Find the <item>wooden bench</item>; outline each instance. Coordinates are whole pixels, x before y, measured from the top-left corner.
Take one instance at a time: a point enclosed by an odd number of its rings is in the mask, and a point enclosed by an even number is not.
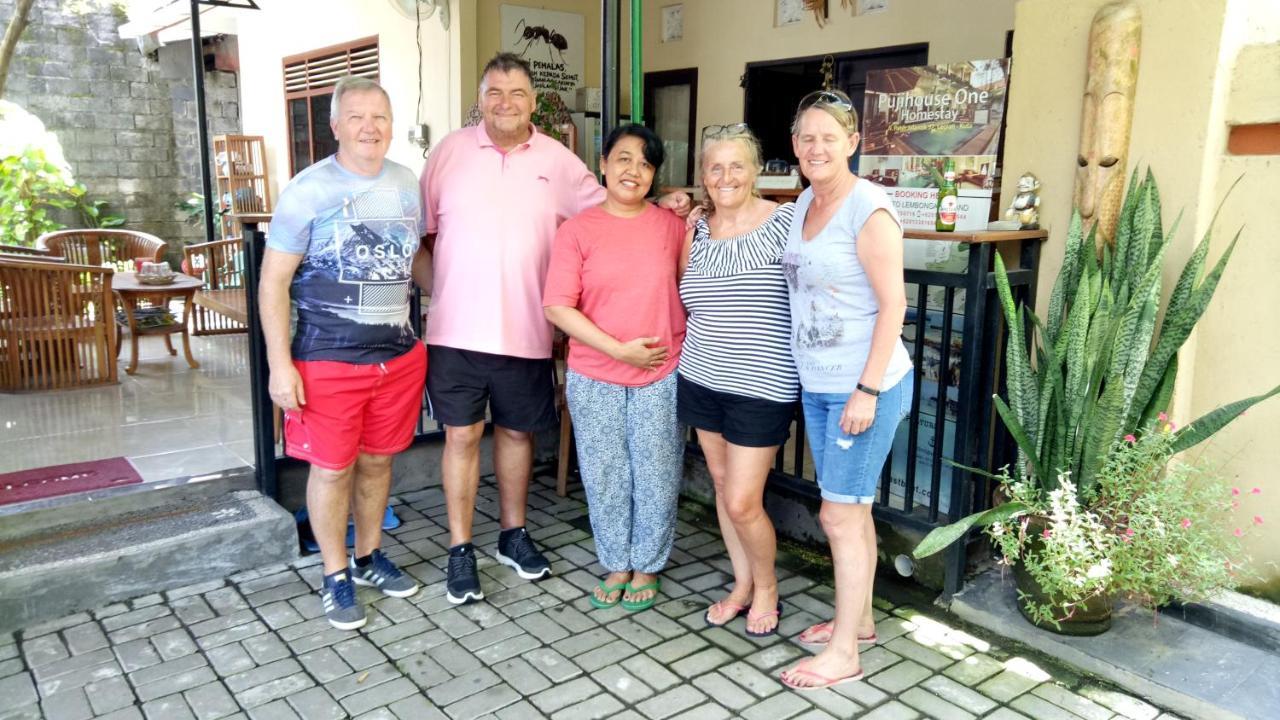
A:
[[[187,274],[201,278],[205,283],[205,287],[196,292],[193,302],[193,331],[195,335],[215,335],[247,332],[247,307],[244,286],[244,256],[241,240],[231,239],[190,245],[184,247],[184,269]]]

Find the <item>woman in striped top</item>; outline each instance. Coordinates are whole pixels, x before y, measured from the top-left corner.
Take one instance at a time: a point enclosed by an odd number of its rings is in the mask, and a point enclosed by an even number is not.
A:
[[[679,294],[689,314],[687,334],[679,366],[678,409],[680,421],[695,428],[715,485],[718,519],[736,578],[732,592],[706,610],[705,623],[721,627],[746,610],[746,633],[755,637],[776,634],[781,611],[774,566],[776,550],[775,531],[763,508],[763,487],[778,448],[787,438],[800,388],[790,349],[790,318],[787,289],[779,264],[794,206],[765,201],[755,193],[755,180],[762,167],[759,142],[743,124],[704,137],[701,168],[708,213],[699,220],[687,239]]]

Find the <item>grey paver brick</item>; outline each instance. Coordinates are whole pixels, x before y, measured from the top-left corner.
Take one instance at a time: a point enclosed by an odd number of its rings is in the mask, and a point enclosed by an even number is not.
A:
[[[457,720],[467,720],[487,716],[500,709],[521,700],[520,694],[506,684],[497,684],[460,700],[446,708],[446,713]]]
[[[900,695],[898,699],[907,704],[931,718],[939,720],[971,720],[975,715],[919,687],[913,687]]]
[[[185,629],[176,629],[153,636],[150,641],[162,659],[167,661],[197,652],[197,647]]]
[[[1039,684],[1039,680],[1030,678],[1019,672],[1012,670],[1005,670],[977,686],[978,691],[1000,702],[1008,702]]]
[[[831,689],[809,690],[804,693],[804,699],[823,711],[837,718],[849,718],[858,717],[862,711],[862,706],[845,696],[838,693]]]
[[[1014,699],[1008,706],[1038,720],[1077,720],[1078,716],[1055,704],[1033,694],[1024,694]]]
[[[67,658],[70,654],[60,637],[54,633],[30,640],[26,640],[21,643],[23,655],[29,667],[34,668]]]
[[[354,716],[418,693],[418,688],[407,678],[400,677],[378,686],[366,689],[343,698],[339,701],[343,708],[349,713]]]
[[[423,614],[421,610],[407,599],[388,597],[384,597],[376,602],[377,611],[395,623],[401,623],[420,618]]]
[[[739,711],[757,701],[756,697],[739,686],[719,672],[711,672],[698,677],[693,680],[693,685],[706,694],[718,704],[735,711]]]
[[[920,717],[919,713],[910,707],[894,700],[887,703],[876,708],[869,713],[863,716],[860,720],[913,720]]]
[[[228,688],[234,693],[239,693],[243,691],[302,671],[300,664],[294,658],[286,658],[227,677],[225,681]]]
[[[424,653],[420,653],[397,660],[394,665],[398,670],[413,681],[419,688],[426,689],[449,680],[453,677],[433,659]]]
[[[568,659],[553,649],[543,647],[526,652],[523,656],[533,666],[549,678],[552,682],[559,683],[582,674],[581,669]]]
[[[219,675],[224,677],[249,670],[257,665],[252,658],[240,644],[230,644],[211,649],[205,652],[209,661]]]
[[[352,672],[350,668],[337,654],[330,646],[297,656],[298,660],[310,674],[323,684]]]
[[[239,589],[241,593],[247,596],[264,590],[299,581],[297,573],[292,570],[285,570],[256,578],[239,583]]]
[[[602,693],[593,697],[562,709],[552,715],[552,720],[599,720],[612,717],[619,711],[623,709],[623,705],[614,697],[606,693]]]
[[[643,654],[638,654],[623,661],[620,665],[637,678],[642,678],[646,684],[658,691],[663,691],[678,683],[682,680],[652,658]]]
[[[438,684],[427,690],[427,696],[433,702],[442,707],[450,705],[469,695],[476,693],[501,682],[499,676],[488,668],[481,668]]]
[[[290,603],[282,601],[261,606],[257,610],[258,614],[269,627],[275,630],[304,621],[302,616]]]
[[[720,648],[711,647],[672,663],[667,663],[668,667],[678,676],[687,677],[692,677],[714,669],[729,662],[732,658]]]
[[[239,711],[239,706],[231,695],[221,683],[214,682],[194,688],[183,693],[188,705],[198,720],[216,720],[234,714]]]
[[[633,704],[644,700],[654,694],[654,689],[644,682],[618,665],[612,665],[593,673],[591,677],[611,693],[627,704]]]
[[[953,664],[955,660],[922,645],[906,637],[901,637],[884,644],[886,649],[936,671]]]
[[[148,720],[194,720],[194,716],[181,695],[170,695],[145,702],[142,706],[142,711]]]
[[[381,629],[372,631],[366,630],[368,640],[381,647],[412,636],[430,631],[435,627],[431,620],[421,617],[407,622],[393,624]]]
[[[746,656],[743,660],[762,672],[772,672],[783,666],[789,666],[798,658],[808,654],[808,652],[790,643],[776,643]]]
[[[1032,693],[1087,720],[1107,720],[1112,717],[1112,711],[1084,697],[1053,683],[1045,683],[1033,689]]]
[[[889,696],[878,688],[866,682],[853,682],[837,686],[830,691],[852,700],[865,707],[874,707],[885,701]]]
[[[77,688],[47,697],[41,702],[41,708],[46,718],[61,720],[84,720],[91,717],[94,713],[83,690]]]
[[[602,647],[615,639],[615,636],[603,628],[596,628],[591,630],[573,635],[551,644],[552,648],[566,656],[571,658],[597,648]]]
[[[580,702],[601,692],[601,688],[593,681],[586,677],[580,677],[554,686],[538,693],[528,698],[542,713],[551,714],[558,710]]]
[[[250,688],[235,695],[237,701],[245,708],[253,708],[281,698],[285,698],[314,685],[313,679],[303,673],[297,673]]]
[[[537,639],[527,634],[522,634],[503,642],[487,646],[475,653],[476,658],[487,664],[497,663],[520,655],[542,645]]]
[[[37,682],[37,689],[42,697],[47,697],[56,693],[75,688],[80,688],[90,683],[121,675],[122,671],[117,663],[113,661],[86,668],[77,672],[65,674],[53,679]]]
[[[33,666],[32,672],[36,680],[41,682],[74,673],[84,672],[92,668],[105,663],[115,663],[115,658],[110,649],[104,648],[87,653],[69,657],[49,663]]]
[[[251,607],[256,607],[272,603],[310,594],[312,591],[310,586],[299,580],[248,595],[244,598]]]
[[[25,666],[21,660],[17,658],[13,658],[0,661],[0,678],[8,677],[23,671]]]
[[[732,633],[725,628],[708,628],[699,634],[711,643],[722,648],[733,656],[744,656],[754,651],[758,648],[743,636]]]
[[[386,657],[374,645],[364,638],[357,636],[333,645],[333,650],[353,669],[359,671],[386,662]],[[245,642],[246,648],[248,648],[248,641]]]
[[[996,703],[984,696],[948,677],[936,675],[923,682],[920,686],[950,703],[979,714],[986,713],[995,707]]]
[[[691,685],[679,685],[636,705],[636,709],[644,715],[655,720],[660,720],[670,717],[699,705],[707,700],[707,696]]]
[[[870,677],[869,682],[879,688],[891,694],[897,694],[912,686],[916,685],[932,674],[929,669],[913,661],[907,660],[896,664]]]
[[[268,633],[244,639],[240,644],[254,661],[261,666],[291,655],[289,649],[276,635]]]
[[[157,634],[181,627],[181,623],[173,615],[168,615],[113,631],[108,633],[108,639],[113,644],[120,644],[144,638],[149,638]]]
[[[63,616],[44,621],[23,629],[23,638],[29,640],[86,622],[91,619],[88,613],[81,612]]]
[[[708,703],[684,712],[671,718],[670,720],[724,720],[730,717],[730,712],[724,708],[712,703]]]
[[[195,623],[190,626],[191,633],[197,638],[217,633],[238,626],[252,622],[258,618],[251,610],[243,610],[223,615],[217,615],[209,619]]]
[[[215,682],[217,678],[211,668],[204,666],[162,678],[146,684],[135,686],[135,691],[139,699],[145,702],[197,687],[207,683]]]
[[[527,700],[522,700],[497,711],[494,716],[497,720],[545,720],[546,716],[541,713],[531,704]],[[614,720],[623,720],[622,715],[616,715]]]
[[[479,669],[483,666],[476,658],[463,650],[454,642],[437,645],[425,653],[451,674],[457,676]]]
[[[63,637],[67,647],[73,655],[77,655],[107,647],[108,641],[102,629],[97,623],[91,622],[79,624],[63,631]]]
[[[83,688],[95,714],[102,715],[132,705],[135,697],[130,685],[124,677],[116,676],[88,684]]]
[[[723,667],[719,671],[739,686],[762,698],[773,694],[783,689],[781,682],[772,676],[766,675],[744,662],[736,662]]]
[[[403,676],[393,665],[385,664],[374,667],[368,670],[349,674],[325,684],[325,688],[339,701],[346,696]]]
[[[228,615],[250,608],[236,588],[232,587],[223,587],[218,589],[204,593],[203,597],[210,607],[219,615]]]
[[[509,621],[469,635],[460,639],[458,643],[468,650],[474,651],[506,641],[514,637],[524,634],[525,630],[517,623]]]
[[[481,626],[473,622],[455,608],[441,613],[433,614],[431,620],[435,625],[455,639],[480,631]]]
[[[3,716],[4,720],[45,720],[44,716],[38,704],[34,703],[20,706],[15,706],[8,710]]]
[[[164,601],[163,595],[159,593],[153,593],[130,600],[130,605],[134,608],[141,608],[159,605]]]
[[[637,650],[623,640],[614,640],[606,645],[584,653],[573,658],[574,662],[586,672],[592,673],[608,665],[614,664],[621,658],[632,656]]]
[[[175,601],[182,600],[194,595],[199,595],[223,587],[227,582],[222,579],[215,579],[181,587],[165,592],[166,596],[170,599],[172,605]]]
[[[1002,671],[1003,664],[985,654],[975,654],[955,663],[944,670],[943,674],[967,686],[974,686]]]
[[[777,694],[754,705],[742,713],[743,720],[783,720],[794,716],[813,707],[798,693],[788,692]]]
[[[136,686],[152,683],[164,678],[206,666],[207,662],[203,656],[195,654],[147,667],[130,673],[129,679]]]
[[[249,717],[253,720],[307,720],[300,717],[285,700],[279,699],[248,710]]]
[[[129,607],[123,603],[111,603],[92,612],[94,618],[100,620],[129,611]]]
[[[706,647],[708,642],[696,634],[690,633],[667,641],[649,649],[647,653],[659,662],[664,664],[668,664],[692,654]]]
[[[547,644],[553,643],[568,636],[571,632],[555,621],[554,621],[543,612],[528,614],[514,621],[529,634]]]
[[[541,673],[534,668],[527,660],[518,657],[504,660],[492,666],[492,670],[505,682],[510,685],[524,696],[532,695],[545,689],[551,685],[550,681]]]
[[[120,709],[99,717],[97,720],[140,720],[144,717],[142,711],[136,706],[134,707],[128,707]]]
[[[581,633],[595,628],[598,624],[587,615],[569,605],[566,604],[547,609],[544,614],[550,619],[572,633]],[[548,581],[542,581],[541,585],[545,586]]]
[[[206,650],[233,642],[237,642],[253,636],[267,632],[267,628],[262,622],[256,620],[246,624],[238,625],[222,631],[209,634],[199,638],[199,646]]]
[[[416,694],[401,699],[389,705],[388,709],[400,720],[448,720],[448,716],[430,702],[421,694]],[[525,719],[533,716],[524,715]]]
[[[397,659],[429,650],[439,645],[451,642],[450,636],[440,630],[436,629],[425,633],[420,633],[392,643],[382,646],[382,651],[390,658]]]
[[[1081,695],[1116,712],[1121,716],[1130,720],[1153,720],[1160,714],[1160,710],[1139,699],[1124,693],[1094,685],[1086,685],[1079,691]]]
[[[168,607],[161,605],[154,605],[130,611],[101,620],[102,627],[108,632],[115,631],[162,617],[170,615],[171,611]]]
[[[986,720],[1032,720],[1024,715],[1008,708],[1003,707],[986,716]]]

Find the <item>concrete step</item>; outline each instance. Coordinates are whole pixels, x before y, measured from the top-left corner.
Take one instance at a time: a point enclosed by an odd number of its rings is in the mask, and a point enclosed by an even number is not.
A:
[[[0,540],[0,633],[116,601],[230,575],[245,569],[292,561],[299,551],[294,518],[273,501],[252,490],[236,490],[213,494],[189,489],[185,492],[137,494],[132,504],[115,497],[109,512],[72,503],[61,506],[63,521],[36,532],[23,516],[7,518],[5,524],[19,520],[29,531],[19,536],[7,531]]]

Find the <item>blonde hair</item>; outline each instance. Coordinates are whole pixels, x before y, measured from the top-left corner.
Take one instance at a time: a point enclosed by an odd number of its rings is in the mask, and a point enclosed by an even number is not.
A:
[[[742,127],[704,136],[699,159],[699,166],[702,170],[701,175],[705,175],[705,166],[707,153],[712,146],[719,143],[733,141],[745,148],[748,164],[754,171],[756,177],[763,171],[763,151],[759,140],[748,127]],[[702,206],[707,214],[713,213],[715,208],[704,180],[700,179],[702,192]],[[759,197],[759,193],[753,182],[751,190],[752,195]]]
[[[791,125],[791,132],[793,136],[797,134],[800,120],[804,113],[811,109],[819,109],[833,117],[846,133],[850,135],[857,133],[859,126],[859,118],[851,100],[844,92],[837,90],[825,90],[812,93],[800,102]],[[816,98],[811,102],[807,101],[812,97]]]

